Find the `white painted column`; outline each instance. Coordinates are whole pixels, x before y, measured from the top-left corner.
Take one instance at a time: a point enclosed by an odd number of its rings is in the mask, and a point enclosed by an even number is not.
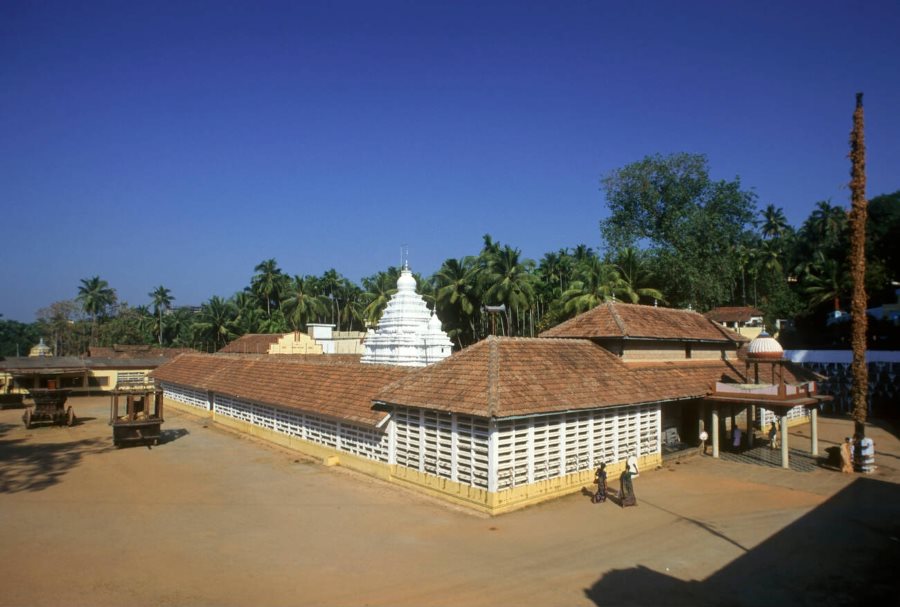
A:
[[[387,431],[388,433],[388,465],[396,465],[397,437],[396,408],[392,408],[391,415],[388,425]],[[304,425],[304,436],[305,434],[305,423]]]
[[[719,414],[717,405],[713,403],[712,410],[712,426],[711,430],[712,446],[712,455],[715,459],[719,457]]]
[[[342,450],[342,440],[341,436],[342,426],[342,422],[338,421],[336,424],[336,444],[335,448],[338,450]]]
[[[527,482],[530,484],[535,482],[535,446],[534,442],[535,430],[535,420],[532,416],[528,421],[527,442]]]
[[[456,413],[451,413],[451,480],[458,483],[458,471],[459,447],[458,418]]]
[[[635,407],[634,424],[634,430],[635,440],[638,446],[634,448],[634,456],[639,457],[643,455],[643,445],[641,445],[641,411],[642,407]]]
[[[622,409],[620,408],[613,411],[613,422],[612,426],[613,436],[613,451],[614,461],[618,461],[621,459],[619,445],[619,423],[622,413]]]
[[[818,455],[818,444],[817,421],[818,406],[810,409],[811,437],[811,454],[814,456]]]
[[[588,416],[588,462],[589,468],[594,468],[596,465],[594,455],[595,451],[594,430],[594,413],[592,410]]]
[[[781,417],[781,444],[782,466],[784,468],[789,469],[789,446],[788,417],[786,414]]]
[[[566,432],[567,428],[566,419],[566,415],[562,413],[559,429],[559,469],[558,476],[564,476],[566,472]]]
[[[419,458],[418,469],[421,473],[425,471],[425,443],[426,439],[425,432],[425,410],[420,408],[419,413],[418,431],[419,435]]]
[[[498,465],[499,459],[498,430],[496,420],[492,418],[489,421],[488,450],[488,491],[494,493],[498,492]]]

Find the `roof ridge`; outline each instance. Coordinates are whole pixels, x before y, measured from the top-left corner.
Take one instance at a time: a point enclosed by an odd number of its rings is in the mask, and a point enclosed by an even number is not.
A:
[[[488,372],[487,401],[487,411],[489,417],[495,417],[499,408],[498,398],[499,378],[499,361],[498,340],[489,338]]]
[[[615,302],[606,302],[611,315],[614,321],[618,327],[621,332],[623,337],[629,337],[623,321],[622,320],[615,308]]]

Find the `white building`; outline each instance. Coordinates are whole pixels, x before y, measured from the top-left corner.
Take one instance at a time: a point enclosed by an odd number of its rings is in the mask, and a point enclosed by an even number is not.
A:
[[[416,367],[423,367],[447,358],[452,353],[452,343],[447,334],[442,330],[440,321],[436,315],[428,310],[426,302],[416,291],[416,282],[408,266],[404,266],[397,283],[397,291],[390,299],[376,328],[367,334],[363,343],[364,351],[362,358],[362,363],[374,363]]]

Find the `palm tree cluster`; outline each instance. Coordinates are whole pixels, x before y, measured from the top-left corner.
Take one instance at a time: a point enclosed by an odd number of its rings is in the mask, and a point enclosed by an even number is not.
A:
[[[390,267],[355,283],[331,268],[320,275],[288,274],[273,258],[257,264],[246,288],[227,298],[215,295],[197,308],[173,307],[173,292],[161,284],[148,293],[150,305],[133,307],[117,300],[115,290],[97,275],[81,281],[75,301],[53,303],[35,325],[60,354],[78,354],[92,344],[139,343],[187,347],[213,352],[243,334],[305,331],[310,323],[330,323],[339,331],[361,331],[375,324],[396,288],[400,268]],[[663,269],[668,252],[627,246],[601,254],[585,244],[546,253],[538,262],[524,257],[521,250],[485,235],[479,254],[447,259],[427,278],[415,273],[418,289],[458,347],[465,347],[489,335],[531,336],[606,301],[687,307],[691,302],[673,298],[679,287]],[[825,312],[842,309],[851,289],[847,257],[849,228],[846,210],[824,200],[818,203],[798,230],[790,226],[782,209],[770,203],[732,246],[718,279],[723,297],[691,306],[701,312],[715,305],[752,305],[762,309],[770,326],[776,318],[813,319],[820,328]],[[892,282],[897,280],[900,234],[899,192],[869,200],[870,223],[867,238],[866,280],[871,305],[894,302]]]

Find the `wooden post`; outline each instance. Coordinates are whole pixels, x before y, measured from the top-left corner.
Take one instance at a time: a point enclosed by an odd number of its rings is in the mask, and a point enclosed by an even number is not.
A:
[[[754,423],[753,415],[754,405],[747,405],[745,414],[746,416],[746,432],[747,448],[754,448]]]
[[[719,418],[718,405],[714,404],[712,408],[712,430],[711,434],[713,447],[712,455],[715,459],[719,457]]]
[[[784,468],[789,469],[789,448],[788,441],[789,443],[788,421],[788,417],[786,413],[781,419],[781,444],[782,466]]]

